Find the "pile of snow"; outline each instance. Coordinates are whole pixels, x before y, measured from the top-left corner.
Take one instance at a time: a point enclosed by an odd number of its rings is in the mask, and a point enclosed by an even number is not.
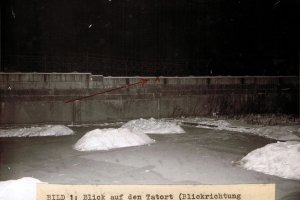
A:
[[[119,128],[117,129],[110,128],[106,129],[96,129],[91,131],[87,133],[74,145],[74,149],[81,151],[107,150],[117,148],[136,146],[154,143],[155,141],[150,138],[145,134],[139,134],[131,132],[129,129],[125,128]]]
[[[154,143],[155,141],[145,134],[162,134],[183,133],[185,132],[181,127],[174,122],[169,122],[161,120],[157,120],[153,118],[148,119],[143,119],[133,120],[128,122],[119,128],[117,129],[110,128],[106,129],[96,129],[91,131],[87,133],[74,145],[74,149],[81,151],[109,150],[110,149],[144,145]]]
[[[142,119],[132,120],[123,125],[122,128],[127,128],[133,132],[135,133],[154,134],[174,134],[185,133],[185,131],[178,125],[174,121],[172,122],[162,121],[164,120],[151,118],[149,119]]]
[[[48,125],[44,126],[34,127],[29,128],[13,129],[0,129],[0,137],[28,137],[47,136],[61,136],[70,135],[74,133],[71,129],[65,126],[61,125]]]
[[[240,161],[241,165],[246,169],[253,170],[267,174],[281,177],[289,179],[300,180],[300,142],[290,141],[288,142],[281,142],[269,144],[264,147],[255,150],[251,152]]]
[[[199,128],[205,128],[219,130],[224,130],[245,133],[250,133],[261,136],[277,140],[287,141],[290,140],[300,140],[300,137],[296,135],[300,135],[300,130],[299,126],[246,126],[248,127],[235,124],[225,120],[220,120],[205,118],[189,118],[187,119],[181,120],[181,123],[186,124],[192,124]]]
[[[0,199],[3,200],[35,200],[36,198],[36,184],[42,182],[37,179],[32,178],[28,177],[26,177],[16,180],[0,181]]]

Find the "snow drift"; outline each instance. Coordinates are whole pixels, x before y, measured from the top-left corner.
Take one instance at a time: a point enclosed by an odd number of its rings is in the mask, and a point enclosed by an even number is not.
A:
[[[183,124],[192,124],[199,128],[205,128],[219,130],[224,130],[237,132],[244,133],[249,133],[269,138],[277,140],[287,141],[292,140],[300,140],[300,137],[296,135],[300,135],[300,131],[299,126],[253,126],[249,125],[245,126],[225,120],[219,120],[207,118],[188,118],[180,121]]]
[[[42,182],[37,179],[32,178],[28,177],[26,177],[16,180],[0,181],[0,199],[3,200],[35,200],[36,198],[36,184]]]
[[[185,132],[180,126],[173,122],[168,122],[161,120],[152,119],[144,119],[132,120],[117,129],[110,128],[106,129],[96,129],[91,131],[87,133],[74,145],[74,149],[81,151],[85,151],[106,150],[127,147],[144,145],[154,143],[155,141],[145,134],[164,134],[183,133]]]
[[[251,152],[240,161],[241,165],[246,169],[253,170],[267,174],[289,179],[300,180],[300,143],[295,141],[290,141],[288,142],[281,142],[269,144],[261,148],[255,150]]]
[[[180,126],[175,123],[177,122],[169,122],[158,119],[151,118],[149,119],[142,119],[132,120],[123,125],[122,128],[127,128],[133,132],[136,133],[155,134],[174,134],[185,133],[185,132]]]
[[[145,134],[139,134],[131,132],[129,129],[125,128],[119,128],[117,129],[110,128],[106,129],[96,129],[91,131],[87,133],[74,145],[74,149],[78,150],[79,151],[85,151],[106,150],[125,147],[136,146],[154,143],[155,141],[150,138]]]
[[[28,137],[47,136],[61,136],[70,135],[74,133],[71,129],[65,126],[61,125],[48,125],[44,126],[34,127],[29,128],[13,129],[0,129],[0,137]]]

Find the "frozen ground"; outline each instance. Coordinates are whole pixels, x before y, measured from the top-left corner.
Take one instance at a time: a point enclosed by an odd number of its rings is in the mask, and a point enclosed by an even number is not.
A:
[[[155,144],[104,151],[83,152],[74,150],[73,145],[87,132],[95,129],[97,127],[72,127],[75,133],[74,135],[58,137],[0,138],[1,163],[0,168],[0,181],[3,181],[25,177],[33,177],[42,181],[51,183],[80,184],[225,184],[248,183],[276,183],[276,200],[298,200],[300,196],[300,181],[290,180],[245,169],[236,163],[250,152],[277,141],[270,139],[249,134],[237,134],[229,131],[198,128],[184,126],[185,134],[163,134],[149,135],[152,139],[157,140]]]
[[[24,128],[4,129],[0,129],[0,137],[29,137],[48,136],[61,136],[70,135],[74,133],[71,129],[65,126],[61,125],[46,125],[44,126],[37,126],[29,128]]]

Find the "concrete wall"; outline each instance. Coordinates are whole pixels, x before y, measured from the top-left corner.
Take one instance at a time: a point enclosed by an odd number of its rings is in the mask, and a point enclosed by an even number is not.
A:
[[[159,83],[155,77],[107,77],[85,73],[0,73],[0,124],[25,124],[48,123],[90,123],[138,118],[159,117],[205,116],[215,113],[229,115],[253,113],[274,113],[299,114],[299,77],[192,77],[160,77]],[[106,93],[71,103],[65,103],[65,100],[111,89],[117,87],[138,82],[142,78],[146,78],[150,81],[143,86],[139,85]]]

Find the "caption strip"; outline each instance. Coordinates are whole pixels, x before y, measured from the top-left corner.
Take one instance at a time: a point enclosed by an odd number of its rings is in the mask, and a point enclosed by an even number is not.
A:
[[[37,184],[37,200],[204,200],[255,200],[259,199],[270,200],[275,200],[275,184],[250,184],[228,185],[67,185],[45,184]]]

